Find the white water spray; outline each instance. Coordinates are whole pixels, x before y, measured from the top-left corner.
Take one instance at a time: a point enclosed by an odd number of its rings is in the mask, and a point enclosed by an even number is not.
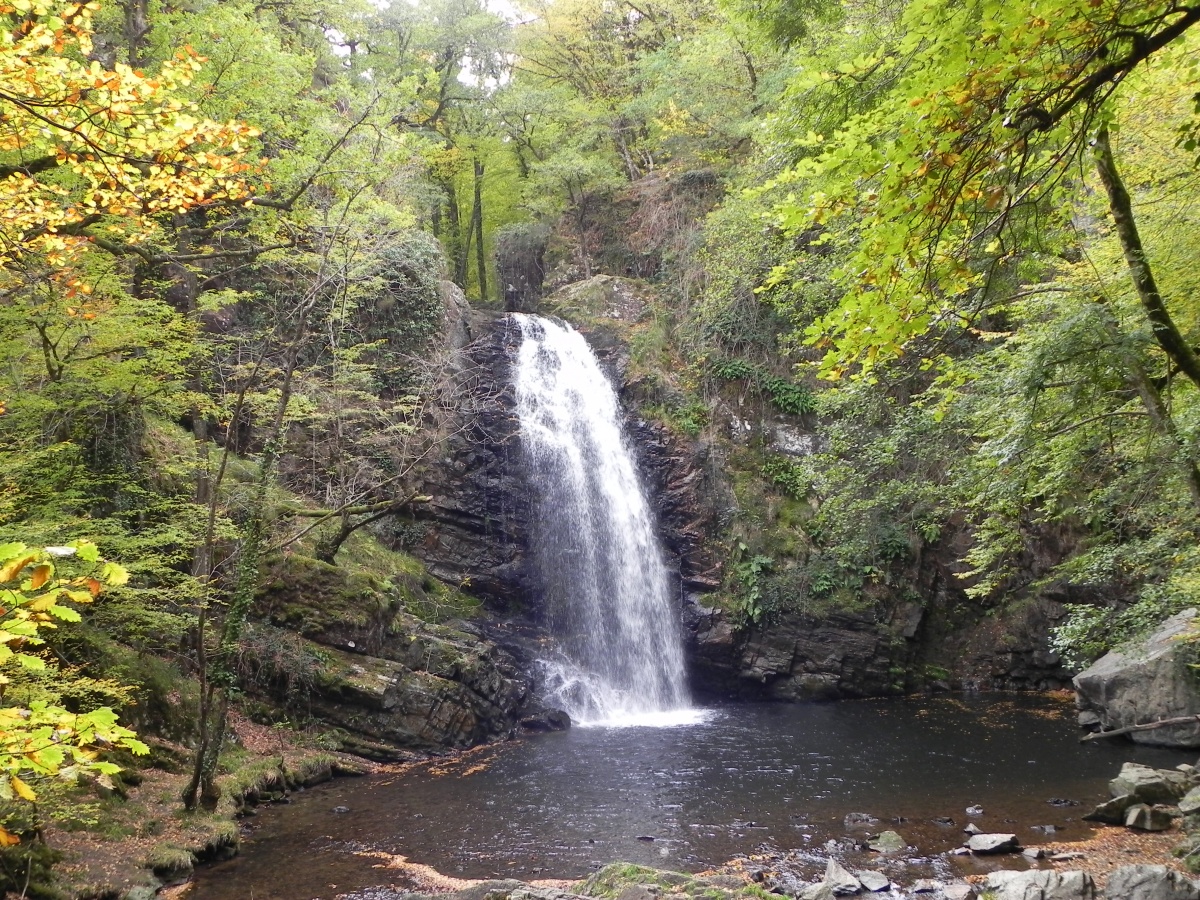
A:
[[[690,706],[683,675],[684,669],[679,630],[668,575],[653,527],[653,519],[622,429],[617,396],[587,343],[572,327],[553,319],[514,314],[523,336],[515,369],[516,402],[527,469],[534,487],[533,544],[551,631],[559,639],[562,652],[544,662],[549,703],[565,710],[578,724],[682,724],[700,717]]]

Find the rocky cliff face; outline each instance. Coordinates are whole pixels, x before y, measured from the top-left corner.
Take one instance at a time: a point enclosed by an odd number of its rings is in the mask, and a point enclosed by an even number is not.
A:
[[[449,392],[456,398],[453,417],[444,427],[443,443],[423,470],[420,490],[432,499],[414,511],[415,534],[407,548],[425,562],[432,574],[485,600],[492,609],[517,612],[533,587],[525,562],[531,501],[521,470],[510,366],[520,333],[505,316],[470,311],[462,316],[455,330],[457,360]]]
[[[546,301],[543,308],[568,316],[583,332],[619,389],[628,411],[626,427],[659,520],[663,542],[675,580],[694,687],[703,692],[731,696],[797,700],[888,695],[926,686],[979,688],[1054,688],[1069,685],[1069,674],[1045,648],[1047,628],[1063,613],[1052,592],[999,615],[983,616],[965,596],[955,574],[962,549],[952,533],[935,550],[916,555],[899,587],[875,590],[861,609],[813,614],[782,613],[758,625],[742,626],[709,599],[725,585],[724,532],[735,508],[726,465],[733,440],[751,440],[744,422],[730,420],[727,442],[690,439],[636,413],[644,389],[633,372],[626,335],[644,311],[644,287],[621,279],[601,276],[566,288]],[[434,499],[415,515],[421,534],[410,547],[438,577],[478,595],[499,615],[537,621],[538,590],[527,562],[531,501],[522,470],[510,370],[520,333],[504,315],[474,312],[462,318],[456,390],[461,402],[441,454],[426,470],[423,490]],[[822,438],[789,416],[760,424],[774,451],[802,455],[819,446]]]
[[[346,749],[371,757],[392,758],[396,747],[417,750],[470,746],[514,734],[523,718],[540,711],[531,697],[529,678],[511,655],[462,623],[443,626],[422,621],[405,609],[420,590],[419,576],[398,572],[386,582],[297,554],[285,554],[271,559],[253,611],[258,630],[250,644],[267,650],[244,661],[260,670],[254,682],[282,703],[293,699],[295,682],[303,681],[308,689],[307,711],[344,730],[342,743]],[[316,671],[284,671],[282,660],[289,655]],[[288,631],[300,635],[301,647],[286,646]]]

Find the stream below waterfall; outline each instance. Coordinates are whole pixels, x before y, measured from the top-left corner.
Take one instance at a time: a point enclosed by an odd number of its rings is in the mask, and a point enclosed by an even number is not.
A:
[[[969,820],[986,831],[1016,832],[1024,844],[1081,839],[1091,832],[1080,816],[1107,795],[1106,783],[1127,759],[1170,768],[1195,756],[1116,742],[1080,743],[1071,704],[1062,698],[994,695],[855,702],[821,705],[746,704],[713,707],[699,723],[679,727],[577,728],[496,745],[392,775],[342,780],[301,793],[287,806],[265,809],[248,821],[241,857],[200,870],[188,900],[322,900],[377,885],[405,885],[404,872],[386,868],[388,855],[399,854],[455,877],[576,878],[610,861],[623,860],[669,869],[696,871],[763,847],[824,851],[826,843],[885,829],[897,830],[913,848],[913,873],[961,842]],[[851,812],[868,813],[881,821],[869,828],[847,828],[843,818]],[[933,867],[988,865],[979,860],[945,857],[932,862]],[[980,804],[984,814],[968,818],[965,809]],[[1059,830],[1049,837],[1033,828],[1049,825]],[[1055,806],[1050,799],[1071,800],[1079,805]],[[950,817],[955,825],[935,824],[934,817]]]

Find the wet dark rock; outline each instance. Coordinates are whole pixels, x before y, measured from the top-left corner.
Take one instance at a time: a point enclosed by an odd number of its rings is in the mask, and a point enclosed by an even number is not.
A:
[[[565,730],[571,727],[572,722],[569,714],[562,710],[544,706],[539,702],[535,701],[527,705],[525,713],[519,721],[520,727],[527,732],[540,733]]]
[[[1132,865],[1118,868],[1110,874],[1106,888],[1106,895],[1111,898],[1123,900],[1200,900],[1200,891],[1194,882],[1177,872],[1162,865]]]
[[[1074,679],[1078,705],[1082,711],[1095,713],[1105,731],[1153,721],[1186,716],[1200,716],[1200,691],[1187,665],[1191,659],[1187,645],[1176,639],[1193,628],[1196,610],[1186,610],[1167,620],[1150,636],[1118,651],[1108,653]],[[1138,743],[1180,747],[1200,747],[1200,718],[1194,723],[1129,733],[1129,738]]]
[[[1058,829],[1053,825],[1036,825],[1030,826],[1030,830],[1048,835],[1056,833]]]
[[[1096,886],[1091,876],[1081,871],[1069,871],[1031,870],[1026,872],[1003,871],[989,873],[985,882],[986,890],[998,900],[1074,900],[1093,900],[1096,896]],[[1125,896],[1116,893],[1113,898]]]
[[[986,855],[1018,852],[1021,848],[1019,840],[1015,834],[1001,833],[986,833],[971,836],[967,843],[968,848],[973,854]]]
[[[945,827],[952,827],[956,824],[953,818],[946,816],[939,816],[931,820],[934,824]]]
[[[680,605],[680,617],[693,687],[702,692],[795,701],[895,695],[932,683],[944,688],[971,682],[985,688],[1062,686],[1068,675],[1045,645],[1045,634],[1074,595],[1038,597],[1003,615],[1004,642],[996,641],[996,618],[971,622],[956,621],[946,611],[969,608],[954,572],[964,547],[947,535],[934,551],[918,553],[901,582],[921,598],[881,589],[871,608],[852,613],[835,610],[815,617],[784,610],[767,625],[739,628],[705,596],[724,584],[721,536],[735,503],[727,467],[728,440],[695,440],[637,415],[638,404],[663,402],[655,382],[633,369],[624,339],[636,310],[645,307],[646,284],[602,275],[543,298],[543,308],[570,317],[582,331],[618,387],[626,412],[626,427],[655,511]],[[424,462],[419,490],[430,497],[397,532],[397,542],[424,561],[434,576],[482,598],[493,613],[537,622],[544,603],[528,557],[533,499],[520,465],[521,453],[510,372],[520,337],[511,320],[497,314],[462,309],[452,330],[457,356],[445,393],[456,398],[453,420],[445,423],[445,441],[437,456]],[[763,425],[781,452],[803,454],[820,445],[823,438],[798,418],[777,416]],[[904,675],[934,662],[955,668],[951,680]],[[522,654],[503,630],[489,627],[486,636],[521,660]]]
[[[1050,805],[1058,808],[1062,808],[1078,806],[1079,802],[1071,799],[1055,798],[1051,798],[1046,802]]]
[[[879,820],[870,814],[858,812],[851,812],[844,817],[843,822],[845,828],[849,829],[863,827],[877,824]]]

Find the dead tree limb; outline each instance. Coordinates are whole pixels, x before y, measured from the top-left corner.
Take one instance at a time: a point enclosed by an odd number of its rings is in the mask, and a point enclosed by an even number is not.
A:
[[[1128,726],[1108,731],[1097,732],[1084,736],[1080,741],[1089,741],[1121,736],[1129,733],[1147,731],[1167,727],[1190,724],[1200,721],[1200,715],[1191,715],[1160,720],[1153,722]]]

